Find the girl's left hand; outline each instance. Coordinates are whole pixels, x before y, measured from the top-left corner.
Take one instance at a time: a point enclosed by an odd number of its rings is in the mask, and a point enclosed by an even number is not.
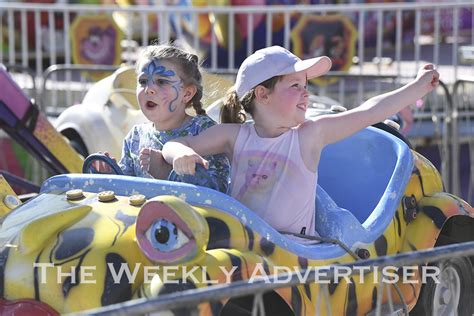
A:
[[[139,155],[139,159],[141,168],[157,179],[166,179],[168,174],[171,170],[171,166],[166,163],[163,158],[162,154],[163,153],[159,150],[148,148],[141,148]]]
[[[151,160],[151,153],[152,149],[148,148],[142,148],[139,153],[139,157],[140,165],[141,169],[147,172],[149,172]]]

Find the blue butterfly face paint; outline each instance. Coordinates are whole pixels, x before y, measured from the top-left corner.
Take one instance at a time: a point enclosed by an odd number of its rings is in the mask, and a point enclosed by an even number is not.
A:
[[[153,58],[147,65],[143,67],[141,72],[138,77],[138,85],[142,87],[154,85],[160,89],[170,87],[174,90],[175,94],[174,98],[170,101],[168,105],[168,109],[170,112],[174,112],[178,105],[174,103],[178,99],[180,91],[182,87],[182,81],[174,71],[169,69],[160,64],[159,60]]]

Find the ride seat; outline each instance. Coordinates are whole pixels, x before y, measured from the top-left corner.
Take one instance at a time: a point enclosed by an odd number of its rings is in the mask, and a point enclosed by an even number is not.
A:
[[[412,173],[414,163],[412,154],[407,144],[397,137],[389,133],[373,127],[369,127],[349,137],[334,144],[326,146],[322,152],[319,167],[319,176],[317,194],[316,228],[321,235],[327,237],[341,236],[345,238],[354,239],[349,236],[342,236],[341,229],[352,234],[351,229],[362,234],[367,233],[366,237],[358,236],[358,240],[364,239],[368,241],[373,239],[383,232],[393,217],[403,195]]]
[[[354,236],[360,237],[362,235],[368,233],[355,216],[349,211],[338,206],[322,187],[318,185],[316,192],[316,219],[315,226],[316,230],[321,237],[336,239],[347,245],[352,245],[354,241]]]
[[[136,94],[137,76],[134,67],[122,67],[115,71],[113,80],[112,85],[112,89],[110,93],[110,99],[114,104],[119,105],[124,105],[136,110],[140,109],[137,99]]]

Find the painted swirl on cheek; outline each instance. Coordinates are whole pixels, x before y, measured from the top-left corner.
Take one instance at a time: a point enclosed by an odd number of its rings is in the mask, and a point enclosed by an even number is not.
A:
[[[148,77],[147,85],[154,84],[159,87],[158,83],[155,79],[156,76],[166,78],[171,78],[176,76],[176,73],[172,70],[167,70],[165,66],[160,65],[159,60],[153,59],[143,71]],[[178,106],[173,103],[178,99],[180,90],[182,87],[182,80],[169,80],[169,79],[165,81],[167,81],[171,86],[175,93],[174,98],[169,102],[168,109],[170,112],[174,112]]]
[[[178,99],[179,93],[180,88],[181,90],[181,85],[182,81],[180,80],[173,84],[172,87],[176,94],[175,98],[172,100],[171,100],[168,108],[170,112],[174,112],[174,110],[176,110],[177,105],[173,107],[174,102]]]

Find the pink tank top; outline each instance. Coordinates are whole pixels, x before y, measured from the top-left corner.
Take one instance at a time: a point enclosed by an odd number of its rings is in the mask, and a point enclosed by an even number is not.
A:
[[[282,231],[312,235],[318,235],[315,231],[315,205],[317,178],[317,173],[310,171],[304,163],[301,154],[298,133],[298,129],[292,129],[275,138],[263,138],[257,135],[253,124],[242,124],[234,146],[231,173],[231,195],[255,212],[278,231]]]

